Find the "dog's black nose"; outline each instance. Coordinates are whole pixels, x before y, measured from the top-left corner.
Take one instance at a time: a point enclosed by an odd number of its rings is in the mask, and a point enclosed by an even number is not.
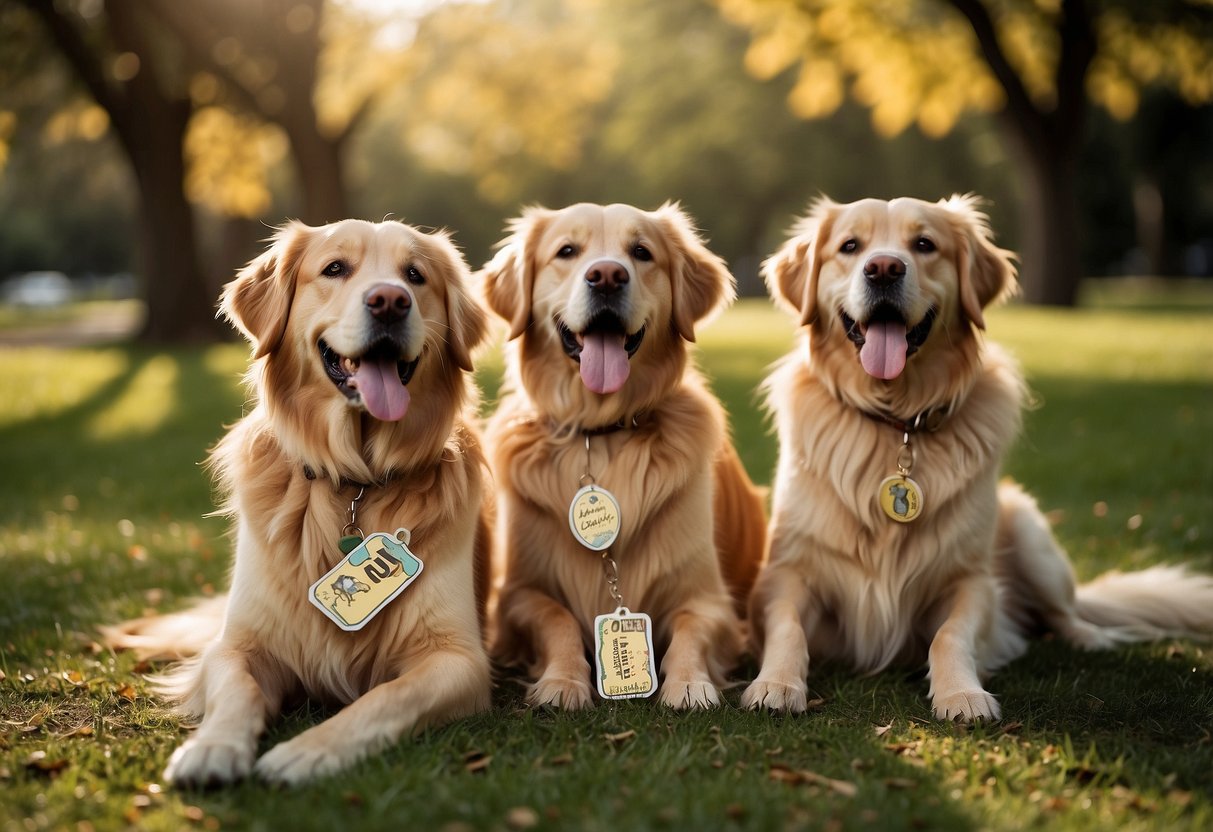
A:
[[[627,270],[620,264],[613,261],[605,260],[591,264],[587,270],[585,277],[586,281],[594,291],[605,294],[615,293],[629,282],[629,276]]]
[[[364,302],[369,312],[377,321],[387,324],[398,322],[407,316],[412,304],[412,298],[404,287],[387,284],[377,284],[369,289],[364,296]]]
[[[890,285],[902,279],[906,274],[906,263],[899,258],[891,255],[876,255],[867,260],[863,269],[865,277],[869,283],[880,286]]]

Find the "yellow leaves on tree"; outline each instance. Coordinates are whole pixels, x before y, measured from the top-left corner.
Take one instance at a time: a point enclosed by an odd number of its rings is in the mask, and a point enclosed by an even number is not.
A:
[[[286,154],[286,140],[278,128],[216,106],[206,106],[196,112],[190,123],[185,142],[187,169],[185,187],[188,198],[226,216],[253,217],[260,215],[269,207],[271,196],[268,180],[268,170]]]
[[[797,81],[789,97],[789,109],[803,119],[831,115],[849,95],[870,109],[873,126],[882,135],[893,136],[915,123],[926,135],[943,136],[966,111],[990,112],[1004,105],[1004,92],[985,60],[967,19],[945,0],[715,0],[724,17],[754,33],[744,63],[753,76],[767,79],[798,65]],[[1144,23],[1134,21],[1123,11],[1099,12],[1095,23],[1099,49],[1088,74],[1087,94],[1115,117],[1125,120],[1135,114],[1142,85],[1154,83],[1170,85],[1192,104],[1213,100],[1213,43],[1175,16],[1175,21]],[[1055,77],[1060,48],[1058,32],[1062,13],[1061,0],[1039,0],[1027,3],[985,3],[996,25],[999,45],[1035,105],[1045,112],[1056,105]]]
[[[473,173],[484,196],[503,201],[516,188],[520,167],[510,163],[521,158],[557,170],[571,170],[578,163],[594,105],[609,93],[620,57],[614,42],[588,31],[583,17],[573,13],[530,19],[509,15],[480,6],[452,6],[438,9],[426,22],[412,49],[420,73],[401,105],[406,108],[406,139],[413,150],[434,167],[457,174]]]

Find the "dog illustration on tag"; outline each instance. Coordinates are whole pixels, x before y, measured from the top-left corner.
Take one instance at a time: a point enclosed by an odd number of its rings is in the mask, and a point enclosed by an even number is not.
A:
[[[401,593],[422,572],[423,564],[409,549],[403,538],[408,534],[404,529],[395,535],[378,532],[369,535],[310,588],[308,599],[343,630],[359,630]]]

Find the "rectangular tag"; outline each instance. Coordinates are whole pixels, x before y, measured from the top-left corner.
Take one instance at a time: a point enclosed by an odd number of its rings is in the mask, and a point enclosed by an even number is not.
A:
[[[309,591],[309,600],[342,629],[348,631],[358,631],[416,579],[423,569],[423,563],[394,535],[377,531],[367,537],[332,569],[313,584]]]
[[[619,607],[615,612],[597,616],[594,623],[596,676],[599,695],[605,699],[645,698],[653,694],[657,687],[653,666],[652,621],[646,613],[631,613],[626,607]]]

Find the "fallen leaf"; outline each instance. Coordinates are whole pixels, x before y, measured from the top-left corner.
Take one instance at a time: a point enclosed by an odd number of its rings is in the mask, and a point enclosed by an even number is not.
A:
[[[193,805],[184,807],[183,815],[186,819],[192,822],[198,822],[203,820],[205,816],[204,810],[199,807]]]
[[[512,829],[519,830],[523,830],[531,828],[537,825],[540,819],[538,814],[532,807],[515,807],[508,810],[506,814],[506,824]]]
[[[571,752],[567,752],[552,758],[547,764],[554,766],[558,766],[571,764],[574,760],[574,758]]]
[[[84,684],[84,679],[81,673],[77,670],[70,670],[62,673],[62,678],[66,681],[75,686],[80,686]]]
[[[134,687],[128,683],[115,689],[115,694],[120,698],[133,703],[137,697],[137,693]]]
[[[153,667],[152,663],[148,660],[144,659],[137,662],[132,669],[133,673],[145,674],[151,671]]]
[[[793,770],[783,766],[773,765],[770,770],[768,775],[772,780],[793,784],[807,784],[821,786],[847,797],[854,797],[857,793],[858,789],[856,785],[848,781],[833,779],[808,770]]]
[[[806,710],[817,710],[825,707],[825,700],[822,698],[814,698],[806,702]]]
[[[83,725],[69,731],[55,735],[62,738],[77,737],[86,737],[93,736],[95,732],[93,727],[90,725]]]
[[[491,763],[493,757],[480,751],[471,751],[464,755],[464,765],[467,772],[472,773],[485,770]]]
[[[50,759],[45,751],[40,750],[32,752],[25,762],[26,769],[36,773],[55,776],[70,766],[70,761],[64,758]]]
[[[895,722],[890,722],[889,724],[882,726],[874,726],[874,732],[877,737],[881,737],[888,733],[892,728]]]
[[[606,740],[611,743],[621,743],[630,739],[636,736],[636,730],[628,730],[618,733],[611,734],[609,733],[603,735]]]

